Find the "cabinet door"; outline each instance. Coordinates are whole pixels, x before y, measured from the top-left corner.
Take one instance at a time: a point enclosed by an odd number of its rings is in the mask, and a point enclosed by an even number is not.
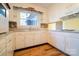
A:
[[[41,44],[41,37],[39,32],[35,32],[34,35],[34,40],[33,38],[34,45],[38,45]]]
[[[6,56],[6,42],[5,38],[1,38],[0,41],[0,56]]]
[[[55,34],[54,32],[55,40],[56,47],[62,51],[64,51],[65,47],[65,44],[64,33],[62,33],[56,32]]]
[[[0,52],[0,56],[6,56],[6,48],[4,49]]]
[[[26,32],[25,35],[25,47],[27,47],[37,45],[41,44],[46,43],[44,36],[44,33],[43,33],[39,31],[35,31],[31,32]]]
[[[41,31],[39,32],[39,36],[40,40],[39,38],[41,44],[46,43],[47,43],[48,33],[45,31]]]
[[[33,40],[35,45],[37,45],[42,44],[48,42],[46,40],[45,33],[40,31],[38,31],[34,33],[34,38],[36,39]]]
[[[11,38],[13,42],[12,41],[13,48],[11,49],[15,50],[16,48],[16,33],[12,33],[11,36]]]
[[[29,47],[34,45],[33,41],[34,37],[34,33],[30,32],[26,32],[24,36],[25,36],[25,47]]]
[[[7,48],[6,46],[7,52],[7,56],[13,56],[13,52],[14,52],[12,48],[13,48],[12,41],[9,41],[7,44]]]
[[[61,50],[62,51],[64,51],[65,47],[65,44],[64,33],[58,32],[52,32],[51,34],[51,38],[49,43],[53,45],[55,47]]]
[[[50,35],[50,39],[48,39],[48,43],[55,47],[56,47],[56,43],[55,36],[53,32],[50,32],[49,35]]]
[[[68,37],[66,40],[66,48],[65,52],[71,55],[75,56],[79,56],[79,38],[73,37]]]
[[[11,34],[7,35],[6,38],[7,39],[6,42],[6,46],[7,56],[12,56],[14,51],[14,45],[12,44],[16,43],[14,41],[14,37],[12,32]]]
[[[16,49],[20,49],[25,47],[24,44],[25,42],[24,37],[24,33],[20,32],[16,32]]]

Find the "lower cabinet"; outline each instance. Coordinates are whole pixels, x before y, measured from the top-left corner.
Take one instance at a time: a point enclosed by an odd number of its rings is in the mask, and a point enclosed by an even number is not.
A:
[[[13,56],[13,51],[14,53],[13,46],[14,48],[13,43],[13,34],[6,34],[5,36],[4,34],[2,38],[0,38],[0,56]]]
[[[41,31],[40,33],[39,31],[39,36],[40,44],[45,43],[49,43],[47,42],[48,36],[48,31]]]
[[[7,56],[12,56],[14,51],[13,51],[12,47],[13,49],[12,42],[9,43],[7,43],[7,48],[6,46],[7,52]]]
[[[65,49],[65,43],[64,34],[63,33],[53,32],[51,34],[51,44],[60,50],[64,51]]]
[[[4,49],[0,52],[0,56],[7,56],[6,53],[6,49]]]
[[[70,55],[75,56],[79,56],[79,38],[77,34],[72,35],[74,34],[73,33],[69,35],[66,37],[66,43],[65,52]]]
[[[12,44],[16,43],[14,41],[14,34],[12,33],[8,35],[7,35],[6,39],[7,37],[6,44],[6,53],[7,51],[6,55],[9,56],[13,56],[14,51],[14,47],[16,47]]]
[[[55,39],[55,44],[57,48],[63,51],[65,51],[65,44],[64,33],[54,33]]]
[[[33,46],[45,43],[47,43],[46,37],[43,35],[46,35],[44,31],[33,31],[35,32],[30,32],[30,36],[29,34],[30,38],[28,41],[29,41],[29,45],[30,44]],[[26,36],[26,40],[27,42],[27,38]]]
[[[25,34],[24,38],[25,37],[24,41],[25,40],[24,44],[25,42],[25,47],[29,47],[34,45],[34,41],[32,40],[36,39],[34,37],[35,34],[32,32],[26,32],[23,34]]]
[[[47,43],[46,36],[43,36],[47,34],[43,31],[39,31],[35,33],[34,34],[34,40],[33,38],[34,45],[39,45],[40,44]]]
[[[46,33],[38,31],[33,31],[31,32],[16,32],[15,36],[16,38],[16,49],[26,48],[27,47],[34,46],[40,44],[47,43],[47,41],[44,35]]]
[[[24,48],[25,47],[24,44],[25,46],[24,41],[25,43],[24,37],[24,33],[20,32],[16,32],[15,35],[15,43],[16,41],[15,45],[16,43],[15,47],[16,45],[16,49]]]
[[[5,42],[6,44],[5,38],[0,38],[0,56],[6,56],[6,51],[7,53],[6,49],[6,45]]]
[[[67,33],[63,32],[50,32],[51,36],[51,38],[52,39],[48,40],[48,43],[54,46],[60,50],[72,56],[79,56],[79,45],[78,47],[79,43],[79,34],[77,33],[69,33],[65,32]]]

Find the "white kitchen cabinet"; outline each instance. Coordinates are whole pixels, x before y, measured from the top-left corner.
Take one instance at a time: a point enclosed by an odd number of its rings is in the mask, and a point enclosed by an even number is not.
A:
[[[34,33],[35,35],[34,34],[35,38],[33,41],[34,41],[34,45],[36,45],[46,43],[46,39],[44,35],[46,35],[44,31],[38,31]]]
[[[46,31],[41,31],[39,35],[40,35],[39,39],[40,38],[41,45],[43,43],[47,43],[48,36],[48,32]]]
[[[6,56],[6,45],[5,42],[6,44],[5,38],[0,38],[0,56]]]
[[[16,32],[16,37],[15,35],[16,39],[16,49],[26,48],[27,47],[34,46],[33,40],[34,38],[34,34],[33,36],[32,32]]]
[[[66,43],[65,52],[69,54],[69,55],[78,56],[79,56],[79,45],[78,47],[79,43],[79,34],[75,33],[66,33],[69,35],[66,35]]]
[[[26,32],[25,35],[25,47],[28,47],[37,45],[41,44],[46,43],[46,40],[44,36],[44,32],[38,31],[34,31],[30,32]]]
[[[15,33],[16,39],[16,49],[20,49],[25,47],[24,41],[25,43],[24,37],[24,33],[22,32],[17,32]]]
[[[37,45],[40,44],[40,37],[39,32],[33,32],[32,35],[33,35],[32,40],[33,38],[33,45]]]
[[[53,32],[49,31],[48,35],[49,33],[49,38],[47,39],[48,43],[55,47],[56,47],[56,43],[55,36]]]
[[[33,39],[35,39],[34,34],[33,32],[26,32],[24,33],[25,35],[24,34],[25,40],[25,47],[27,47],[34,46]]]
[[[28,47],[37,45],[45,43],[47,43],[47,41],[45,37],[45,32],[41,31],[30,31],[32,32],[29,31],[27,32],[16,32],[16,36],[15,34],[16,40],[16,49],[19,49]]]
[[[0,52],[0,56],[6,56],[6,48],[4,49]]]
[[[51,38],[52,39],[48,40],[48,43],[62,51],[72,56],[79,56],[79,46],[78,48],[79,42],[79,34],[78,33],[66,32],[50,32],[51,36]]]
[[[13,56],[13,52],[14,52],[12,48],[13,48],[12,40],[11,42],[10,40],[8,44],[7,42],[7,48],[6,46],[7,52],[7,56]]]
[[[7,54],[5,55],[9,56],[13,56],[14,48],[14,42],[15,44],[14,39],[13,33],[12,33],[6,36],[6,48]]]
[[[64,51],[65,47],[65,43],[64,34],[63,32],[59,33],[61,32],[53,32],[55,37],[54,36],[55,40],[55,44],[58,49]]]
[[[12,40],[13,36],[10,34],[3,34],[3,36],[0,36],[3,38],[0,38],[0,55],[3,56],[12,56],[14,51],[13,50],[13,38]]]
[[[54,46],[60,50],[64,51],[65,49],[65,44],[64,33],[60,32],[52,32],[51,35],[52,37],[50,42],[48,43],[50,43]]]
[[[11,49],[15,50],[16,48],[16,33],[12,33],[11,36],[13,48]]]

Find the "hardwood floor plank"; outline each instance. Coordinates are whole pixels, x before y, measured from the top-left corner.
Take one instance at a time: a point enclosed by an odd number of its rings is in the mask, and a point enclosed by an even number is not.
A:
[[[16,51],[14,54],[14,56],[65,56],[65,54],[64,54],[55,48],[50,46],[49,44],[44,44],[46,45],[43,45],[36,47],[23,50],[19,51]]]

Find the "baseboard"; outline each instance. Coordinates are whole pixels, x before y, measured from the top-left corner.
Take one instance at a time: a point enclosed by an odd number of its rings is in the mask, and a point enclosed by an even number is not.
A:
[[[40,44],[33,46],[23,48],[14,50],[14,52],[23,50],[32,48],[36,47],[47,44],[49,43],[42,43],[44,44]]]
[[[50,46],[55,48],[59,51],[67,56],[71,56],[70,55],[62,51],[54,46],[52,46],[52,45],[48,43]]]

